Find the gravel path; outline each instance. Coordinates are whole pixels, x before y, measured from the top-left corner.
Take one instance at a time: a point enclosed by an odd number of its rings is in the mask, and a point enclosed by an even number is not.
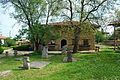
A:
[[[12,49],[7,49],[9,50],[4,50],[3,54],[0,54],[0,58],[5,57],[5,53],[8,52],[8,56],[14,56],[14,50]],[[34,51],[17,51],[18,53],[18,55],[22,55],[32,53]]]

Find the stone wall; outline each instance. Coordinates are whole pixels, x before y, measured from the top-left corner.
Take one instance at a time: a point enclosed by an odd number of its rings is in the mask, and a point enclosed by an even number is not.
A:
[[[74,45],[73,41],[74,37],[73,36],[73,31],[71,30],[70,32],[69,30],[60,28],[59,31],[56,32],[59,32],[61,37],[59,39],[55,40],[55,44],[54,47],[55,45],[54,50],[61,50],[61,42],[62,40],[66,40],[67,41],[67,45],[69,49],[73,49],[73,43]],[[78,48],[80,50],[84,50],[84,47],[80,47],[82,44],[83,46],[83,41],[84,39],[88,39],[89,47],[87,48],[86,46],[85,51],[86,49],[89,50],[93,50],[95,47],[95,37],[93,32],[88,32],[84,33],[86,32],[81,32],[80,34],[80,38]],[[52,45],[51,47],[53,47]],[[49,44],[49,46],[50,46],[50,45]]]

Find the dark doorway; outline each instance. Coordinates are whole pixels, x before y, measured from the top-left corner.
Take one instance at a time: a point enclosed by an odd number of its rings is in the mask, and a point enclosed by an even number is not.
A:
[[[67,41],[64,39],[62,40],[61,41],[61,48],[65,45],[67,45]]]

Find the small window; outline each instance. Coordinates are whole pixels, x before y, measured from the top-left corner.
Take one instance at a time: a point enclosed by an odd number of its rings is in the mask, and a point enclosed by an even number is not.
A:
[[[83,41],[83,45],[89,45],[88,39],[84,39]]]

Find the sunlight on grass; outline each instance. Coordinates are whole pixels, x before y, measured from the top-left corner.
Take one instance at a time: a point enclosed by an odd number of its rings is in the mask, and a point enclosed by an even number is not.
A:
[[[114,53],[114,51],[108,48],[106,48],[104,49],[96,54],[97,53],[83,54],[79,53],[73,54],[73,57],[78,60],[76,62],[68,63],[63,63],[63,61],[62,61],[65,56],[66,55],[55,55],[47,59],[41,59],[41,56],[39,55],[34,55],[30,56],[31,63],[33,61],[50,61],[51,63],[47,66],[41,69],[21,70],[23,69],[17,68],[22,65],[22,61],[15,61],[15,57],[11,57],[5,58],[7,57],[1,58],[0,59],[0,71],[11,70],[12,70],[11,74],[9,76],[5,77],[0,77],[0,80],[120,80],[120,54],[118,53]],[[19,56],[17,57],[21,57],[23,56]]]

